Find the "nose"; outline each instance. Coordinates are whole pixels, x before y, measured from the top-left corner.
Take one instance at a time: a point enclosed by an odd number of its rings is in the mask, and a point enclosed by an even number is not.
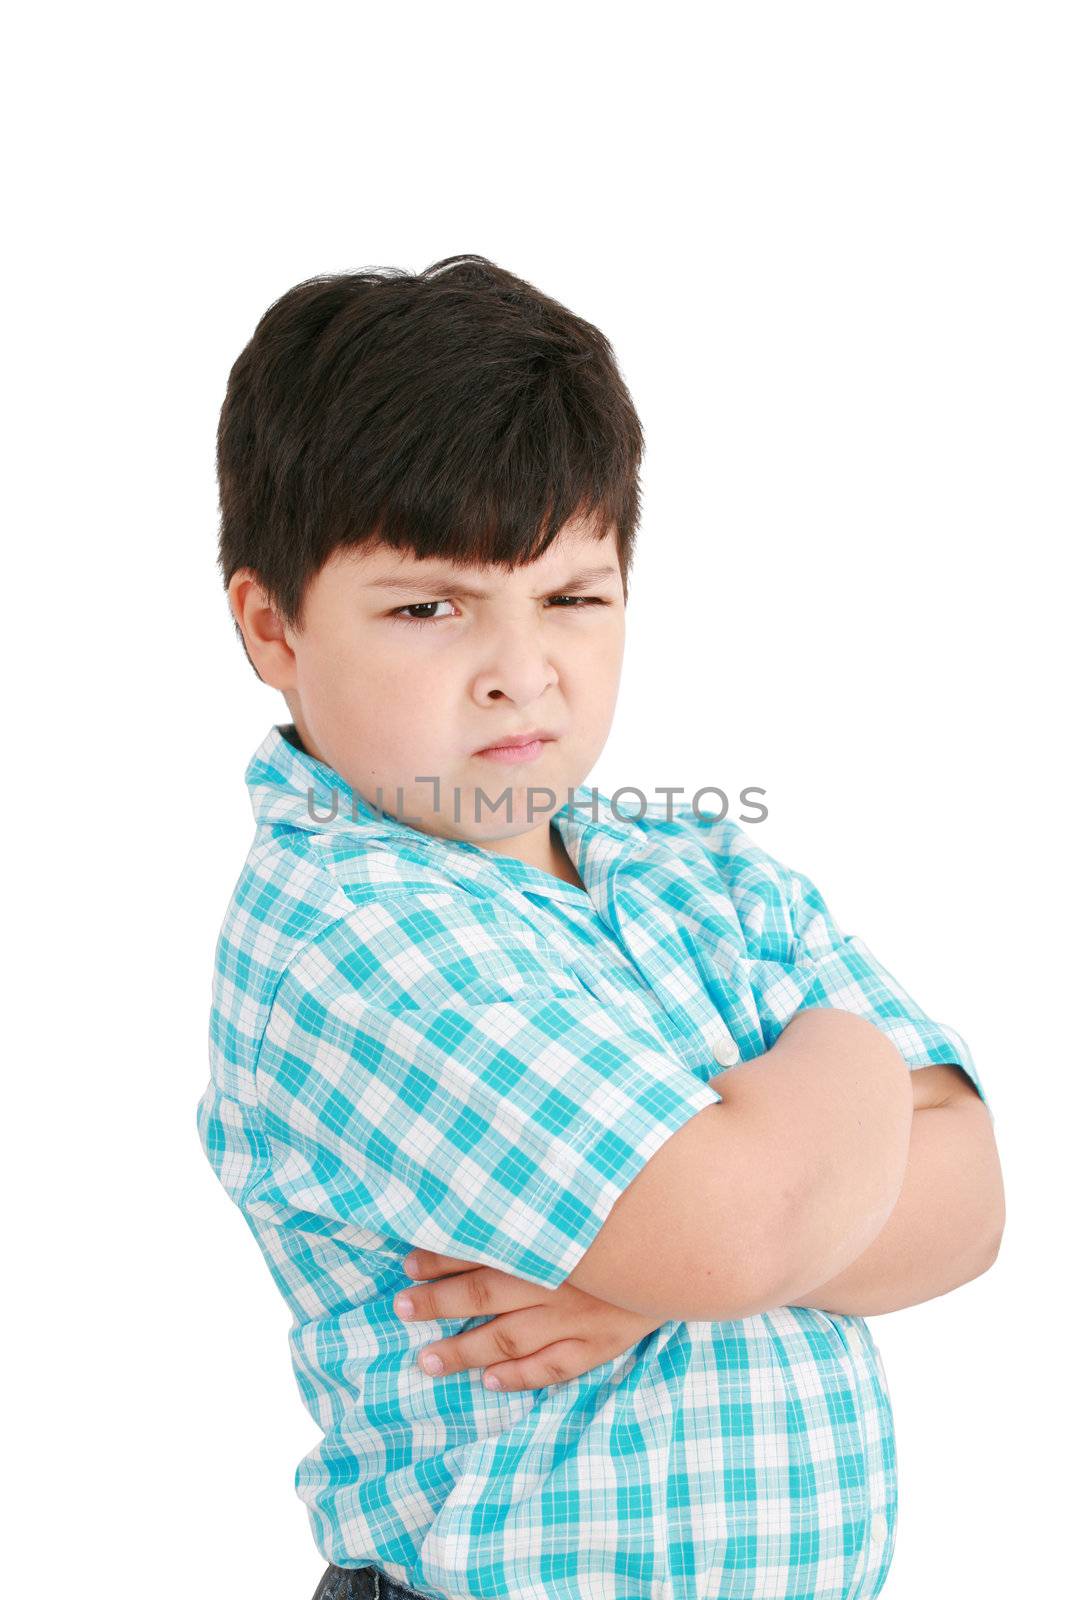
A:
[[[485,654],[475,677],[474,692],[480,703],[505,696],[519,706],[535,703],[547,689],[558,683],[558,673],[547,653],[544,636],[536,623],[517,621],[510,624],[503,623],[493,631],[492,638],[485,644]]]

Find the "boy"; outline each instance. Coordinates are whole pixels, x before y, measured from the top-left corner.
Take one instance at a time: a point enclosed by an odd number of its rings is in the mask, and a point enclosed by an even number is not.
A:
[[[621,811],[581,783],[608,738],[620,675],[643,434],[610,346],[597,329],[482,257],[450,257],[417,276],[389,270],[311,279],[269,308],[233,369],[219,425],[220,563],[238,633],[257,676],[283,694],[292,720],[273,726],[246,769],[257,829],[218,938],[211,1018],[211,1080],[196,1111],[205,1153],[247,1221],[292,1312],[291,1355],[302,1397],[325,1437],[297,1467],[296,1485],[326,1567],[319,1597],[416,1595],[442,1600],[709,1600],[709,1596],[868,1597],[882,1589],[895,1541],[896,1463],[886,1373],[863,1317],[944,1293],[990,1267],[1003,1229],[1003,1194],[990,1114],[967,1044],[920,1009],[857,938],[842,936],[812,882],[761,851],[740,826],[671,799]]]

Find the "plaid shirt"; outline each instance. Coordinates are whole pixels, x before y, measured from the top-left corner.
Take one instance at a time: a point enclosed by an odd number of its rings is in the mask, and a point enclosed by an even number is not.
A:
[[[767,1050],[798,1009],[828,1005],[862,1014],[885,1031],[909,1065],[960,1063],[985,1099],[965,1040],[926,1015],[856,937],[842,936],[811,880],[773,860],[734,821],[700,821],[686,803],[619,818],[585,786],[554,820],[586,890],[472,843],[433,837],[379,811],[274,725],[245,770],[257,827],[218,936],[210,1020],[211,1079],[196,1109],[200,1140],[218,1178],[242,1212],[291,1311],[290,1353],[302,1400],[324,1435],[294,1476],[320,1555],[337,1565],[371,1565],[420,1593],[449,1600],[706,1600],[713,1596],[862,1600],[882,1589],[894,1545],[897,1497],[892,1414],[882,1359],[864,1319],[791,1305],[730,1322],[668,1321],[629,1350],[572,1381],[516,1394],[486,1391],[478,1369],[430,1379],[416,1364],[420,1347],[477,1322],[404,1323],[391,1308],[413,1246],[476,1260],[554,1290],[578,1264],[622,1192],[669,1136],[719,1096],[715,1073]]]

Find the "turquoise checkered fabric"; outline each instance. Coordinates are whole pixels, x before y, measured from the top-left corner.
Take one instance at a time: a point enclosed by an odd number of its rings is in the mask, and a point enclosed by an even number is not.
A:
[[[528,1392],[492,1394],[471,1370],[432,1380],[416,1365],[419,1348],[467,1326],[461,1319],[406,1325],[391,1308],[413,1246],[475,1260],[556,1289],[583,1257],[622,1191],[676,1129],[720,1097],[713,1084],[721,1063],[764,1053],[799,1008],[834,1006],[868,1017],[912,1065],[957,1062],[986,1099],[965,1040],[924,1013],[857,937],[843,936],[811,881],[775,861],[734,821],[701,821],[681,802],[619,817],[583,787],[554,819],[586,890],[468,842],[436,838],[376,810],[276,724],[246,767],[257,828],[218,935],[210,1023],[210,1081],[196,1108],[199,1137],[215,1172],[248,1223],[292,1315],[289,1350],[300,1393],[323,1438],[296,1466],[295,1484],[323,1559],[344,1566],[369,1565],[438,1600],[704,1600],[713,1597],[860,1600],[882,1589],[894,1545],[897,1498],[892,1412],[881,1357],[864,1319],[787,1306],[732,1322],[668,1322],[625,1353],[570,1382]]]

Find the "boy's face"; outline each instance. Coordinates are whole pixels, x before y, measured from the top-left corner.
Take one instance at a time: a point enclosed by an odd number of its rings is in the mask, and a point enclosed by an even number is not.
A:
[[[598,541],[584,522],[567,523],[541,560],[510,572],[501,567],[454,568],[447,558],[420,560],[382,545],[335,553],[308,587],[303,631],[283,627],[249,572],[236,573],[230,585],[230,601],[260,676],[283,693],[304,747],[340,774],[364,799],[429,834],[471,841],[562,875],[559,849],[550,836],[548,817],[587,776],[610,732],[621,674],[625,628],[623,587],[614,534]],[[499,740],[541,728],[553,736],[530,760],[498,759],[479,753]]]

